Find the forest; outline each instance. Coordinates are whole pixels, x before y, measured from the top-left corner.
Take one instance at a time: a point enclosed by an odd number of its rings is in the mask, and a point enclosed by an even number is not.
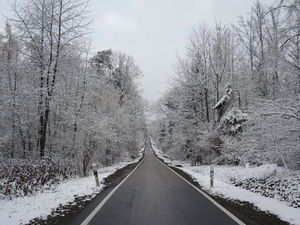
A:
[[[5,224],[121,224],[197,224],[202,220],[206,224],[300,224],[300,0],[251,1],[252,6],[232,24],[217,19],[207,24],[201,22],[198,8],[203,2],[203,8],[218,1],[199,0],[179,1],[172,0],[142,1],[131,0],[123,1],[51,0],[9,0],[9,12],[5,10],[6,21],[0,29],[0,221]],[[176,47],[184,38],[179,35],[185,36],[186,43],[182,42],[183,50],[176,55],[168,86],[159,99],[151,102],[145,91],[156,92],[166,76],[158,79],[170,61],[170,47]],[[103,37],[93,40],[94,27]],[[91,15],[93,11],[99,15],[96,26]],[[243,3],[236,3],[236,11],[241,11]],[[215,6],[210,14],[217,15],[219,10]],[[142,69],[150,79],[144,82]],[[200,23],[190,24],[195,19]],[[189,23],[191,30],[185,30]]]
[[[149,106],[139,85],[139,79],[144,75],[132,55],[109,48],[95,50],[91,37],[92,31],[88,0],[18,0],[10,2],[10,11],[4,30],[0,32],[0,200],[33,195],[46,188],[52,188],[71,178],[82,179],[91,175],[92,163],[103,169],[139,159],[141,151],[150,139],[154,152],[174,161],[187,171],[191,171],[198,176],[210,165],[216,165],[220,178],[233,185],[256,191],[267,197],[274,197],[294,208],[300,208],[299,182],[300,178],[300,0],[282,0],[267,4],[257,1],[248,13],[239,17],[237,24],[226,24],[216,20],[214,25],[198,24],[187,34],[185,53],[177,56],[169,87],[160,99]],[[248,168],[254,169],[255,176],[247,178]],[[240,177],[233,176],[230,170],[241,173]],[[204,169],[195,172],[188,165]],[[261,172],[268,174],[262,178],[257,176]],[[94,191],[91,184],[90,191]]]
[[[58,182],[67,178],[87,175],[91,168],[91,163],[96,163],[100,166],[110,166],[125,158],[132,159],[136,158],[140,149],[144,144],[145,128],[144,103],[136,81],[142,74],[133,57],[125,53],[110,50],[108,45],[107,50],[92,51],[91,34],[90,24],[91,20],[88,10],[88,2],[84,0],[34,0],[32,1],[10,1],[11,16],[7,20],[5,30],[0,33],[0,178],[1,196],[10,195],[22,196],[29,194],[39,187]]]
[[[265,164],[273,164],[298,172],[300,168],[300,24],[300,2],[296,0],[283,0],[268,5],[257,1],[249,13],[240,17],[236,25],[217,23],[213,26],[198,24],[188,35],[185,54],[178,57],[170,87],[164,95],[152,108],[157,117],[150,125],[152,135],[157,145],[165,154],[174,159],[186,160],[193,164],[246,165],[259,166]]]

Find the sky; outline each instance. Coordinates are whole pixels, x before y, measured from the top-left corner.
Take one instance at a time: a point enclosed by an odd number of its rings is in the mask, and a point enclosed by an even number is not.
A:
[[[90,0],[90,12],[93,22],[91,26],[93,30],[92,39],[92,48],[94,52],[102,50],[109,49],[123,52],[133,56],[137,64],[143,72],[143,75],[138,82],[143,90],[143,94],[146,99],[151,102],[157,100],[167,90],[170,79],[173,75],[173,69],[178,55],[184,54],[187,38],[193,27],[199,24],[205,24],[212,27],[217,22],[224,24],[237,23],[239,15],[244,15],[249,11],[256,0]],[[0,15],[6,15],[8,7],[7,0],[0,0]],[[0,18],[0,28],[3,28],[6,19],[2,16]],[[263,0],[262,2],[269,2],[272,0]]]

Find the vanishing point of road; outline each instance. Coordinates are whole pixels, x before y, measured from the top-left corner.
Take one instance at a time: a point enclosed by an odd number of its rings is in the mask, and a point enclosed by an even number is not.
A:
[[[87,224],[92,225],[222,225],[234,225],[239,224],[220,209],[193,187],[165,166],[156,158],[152,151],[149,142],[146,147],[144,160],[141,164],[132,174],[111,196],[105,203],[100,210],[96,212]]]

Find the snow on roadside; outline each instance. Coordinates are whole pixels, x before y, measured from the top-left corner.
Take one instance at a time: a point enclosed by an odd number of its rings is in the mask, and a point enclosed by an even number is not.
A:
[[[68,203],[74,201],[76,196],[81,196],[90,195],[94,196],[103,190],[104,185],[100,183],[100,187],[96,187],[94,178],[92,174],[87,177],[70,179],[63,182],[59,184],[55,190],[48,190],[33,196],[29,196],[21,197],[10,200],[0,200],[0,218],[1,224],[14,225],[24,224],[28,223],[32,219],[38,217],[45,217],[51,214],[52,210],[57,208],[61,204],[63,205]],[[110,167],[106,167],[98,169],[98,174],[100,182],[105,178],[114,173],[115,171],[124,167],[131,163],[138,162],[142,154],[140,151],[140,157],[132,162],[123,162],[116,165]]]
[[[150,136],[150,140],[152,148],[156,156],[161,159],[167,164],[169,164],[173,163],[173,160],[162,152],[154,143],[151,137]]]
[[[190,165],[184,164],[180,169],[192,176],[199,184],[203,189],[207,191],[213,195],[218,195],[227,198],[234,199],[242,201],[246,201],[252,203],[261,210],[269,212],[276,215],[281,219],[295,225],[300,225],[300,208],[294,208],[287,205],[286,203],[273,198],[268,198],[261,195],[239,187],[233,186],[235,185],[229,183],[228,180],[231,176],[239,176],[248,177],[253,176],[254,172],[258,172],[257,176],[262,176],[266,173],[269,173],[265,169],[270,168],[267,166],[257,169],[255,167],[253,172],[250,168],[235,167],[231,166],[215,166],[215,174],[214,187],[211,189],[209,188],[210,176],[209,177],[210,167],[208,166],[199,166],[191,167]],[[232,174],[236,173],[236,175]]]
[[[260,178],[266,177],[276,170],[281,169],[274,165],[265,165],[258,167],[227,166],[222,166],[214,165],[214,187],[210,190],[210,166],[206,165],[200,166],[190,166],[190,163],[176,161],[176,162],[172,161],[167,155],[160,151],[160,149],[156,147],[153,141],[151,140],[152,147],[156,155],[167,164],[172,165],[176,164],[182,166],[175,168],[180,169],[188,174],[196,180],[202,188],[204,190],[213,195],[235,200],[244,201],[251,203],[263,211],[266,211],[278,216],[280,219],[295,225],[300,225],[300,208],[294,208],[288,205],[284,202],[273,198],[269,198],[234,185],[229,180],[233,178],[240,180],[243,180],[251,177]],[[300,184],[298,184],[299,193]]]

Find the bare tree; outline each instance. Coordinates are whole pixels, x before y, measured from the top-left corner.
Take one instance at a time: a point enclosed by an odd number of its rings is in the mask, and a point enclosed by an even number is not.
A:
[[[61,67],[61,62],[68,53],[70,47],[77,42],[75,40],[80,38],[85,34],[85,30],[89,22],[86,19],[86,13],[87,2],[83,1],[65,0],[49,0],[35,1],[27,2],[12,2],[12,8],[15,17],[11,19],[14,25],[18,28],[20,38],[26,47],[23,53],[29,56],[36,70],[36,74],[39,78],[39,92],[38,115],[39,119],[38,138],[38,146],[41,159],[44,157],[47,138],[47,133],[52,105],[51,105],[57,82]]]
[[[212,70],[212,74],[211,79],[215,89],[216,97],[216,102],[218,102],[220,98],[220,86],[223,79],[225,79],[224,77],[228,71],[229,67],[229,63],[230,39],[230,33],[228,29],[228,28],[217,25],[216,25],[215,29],[215,33],[212,37],[212,40],[210,46],[210,50],[209,59]]]

